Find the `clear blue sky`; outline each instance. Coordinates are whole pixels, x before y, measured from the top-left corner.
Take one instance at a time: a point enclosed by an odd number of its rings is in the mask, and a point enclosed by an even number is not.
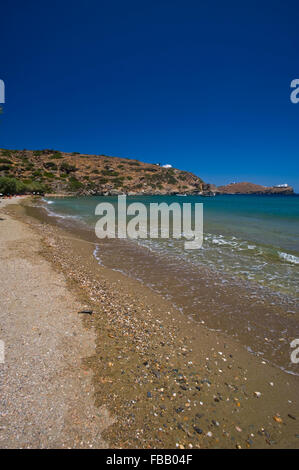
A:
[[[196,173],[206,181],[221,184],[235,180],[255,182],[268,185],[287,182],[299,192],[299,103],[295,105],[290,102],[290,81],[299,77],[299,1],[187,1],[129,1],[75,1],[22,1],[1,3],[0,60],[0,78],[6,83],[6,101],[0,123],[0,147],[20,149],[56,148],[60,150],[134,157],[147,162],[164,162]]]

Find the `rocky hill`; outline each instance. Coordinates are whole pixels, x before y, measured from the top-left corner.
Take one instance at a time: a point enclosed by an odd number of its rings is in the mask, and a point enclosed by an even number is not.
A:
[[[285,194],[287,195],[295,193],[291,186],[283,187],[268,187],[247,182],[241,182],[239,183],[232,183],[228,185],[224,186],[219,186],[216,191],[221,194]]]
[[[143,163],[135,159],[112,157],[104,155],[87,155],[76,153],[68,153],[51,150],[45,150],[31,151],[27,150],[19,151],[0,149],[0,177],[17,181],[17,188],[23,188],[14,192],[24,192],[24,188],[31,192],[44,192],[60,194],[101,195],[132,194],[173,194],[177,193],[196,194],[209,191],[209,187],[198,177],[191,173],[173,168],[167,168],[154,164]]]

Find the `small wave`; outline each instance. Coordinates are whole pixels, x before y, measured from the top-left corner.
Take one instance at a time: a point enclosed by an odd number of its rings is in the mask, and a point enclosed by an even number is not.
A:
[[[64,219],[69,219],[80,220],[82,219],[78,216],[75,216],[63,214],[61,214],[51,211],[50,210],[46,208],[47,212],[49,216]]]
[[[299,257],[294,256],[296,255],[287,254],[289,253],[279,252],[279,257],[285,261],[290,262],[288,263],[299,265]]]
[[[99,245],[96,245],[95,250],[94,248],[93,255],[94,257],[97,261],[99,265],[102,265],[103,264],[101,259],[99,255]]]
[[[49,200],[42,198],[43,202],[45,202],[47,204],[53,204],[54,202],[55,201]]]
[[[222,245],[226,245],[229,243],[226,241],[218,238],[213,238],[212,241],[213,244]]]
[[[234,237],[233,236],[231,240],[227,238],[226,238],[222,235],[216,235],[208,233],[204,235],[204,241],[206,241],[216,245],[225,245],[233,247],[235,247],[241,242],[239,241],[240,242],[233,241],[237,239]]]
[[[65,214],[59,213],[54,210],[52,210],[46,206],[44,208],[49,216],[64,219],[72,219],[80,221],[83,219],[79,215],[75,215]],[[48,204],[54,203],[53,202],[53,201],[44,201]]]

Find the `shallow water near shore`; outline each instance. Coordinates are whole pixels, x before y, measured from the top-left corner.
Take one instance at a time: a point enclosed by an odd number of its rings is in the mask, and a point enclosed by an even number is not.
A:
[[[298,365],[290,362],[290,342],[299,336],[299,316],[297,296],[299,280],[299,248],[298,244],[299,224],[299,197],[267,196],[219,196],[214,198],[165,196],[166,197],[127,197],[127,202],[144,202],[147,206],[152,202],[204,203],[204,239],[203,248],[199,250],[184,250],[183,240],[164,239],[122,240],[98,240],[93,232],[97,218],[93,213],[98,202],[108,201],[117,204],[117,198],[109,197],[45,199],[42,205],[54,221],[94,243],[94,255],[99,263],[137,279],[169,299],[188,317],[205,324],[208,328],[224,332],[237,339],[250,351],[290,373],[299,375]]]

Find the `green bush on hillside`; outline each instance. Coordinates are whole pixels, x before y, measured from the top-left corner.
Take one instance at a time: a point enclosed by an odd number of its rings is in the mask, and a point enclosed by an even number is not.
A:
[[[44,163],[44,167],[47,169],[57,170],[57,165],[53,162],[49,161]]]
[[[117,177],[119,176],[119,172],[115,171],[111,169],[106,169],[108,170],[102,170],[102,172],[101,172],[103,176],[108,176]]]
[[[63,162],[60,166],[60,171],[64,172],[68,174],[72,172],[78,171],[77,170],[77,168],[73,165],[70,164],[66,162]]]
[[[31,171],[34,167],[35,166],[31,163],[30,163],[26,165],[25,168],[26,171]]]
[[[11,166],[6,164],[2,164],[4,165],[0,165],[0,171],[6,171],[11,169]]]
[[[51,172],[44,172],[44,177],[51,179],[55,178],[55,174],[54,174]]]
[[[68,189],[71,191],[77,191],[83,187],[84,185],[74,177],[70,177],[69,182]]]
[[[101,177],[97,179],[97,183],[103,185],[107,184],[109,180],[106,178]]]
[[[2,153],[3,156],[11,157],[11,153],[12,153],[11,151],[6,149],[2,149],[1,153]]]
[[[54,159],[62,159],[63,157],[61,153],[62,152],[56,151],[50,156],[49,157],[49,158]]]
[[[19,180],[15,178],[7,177],[0,177],[0,193],[7,195],[32,193],[35,192],[43,193],[48,191],[48,187],[38,182],[34,182],[30,180],[24,181]]]

